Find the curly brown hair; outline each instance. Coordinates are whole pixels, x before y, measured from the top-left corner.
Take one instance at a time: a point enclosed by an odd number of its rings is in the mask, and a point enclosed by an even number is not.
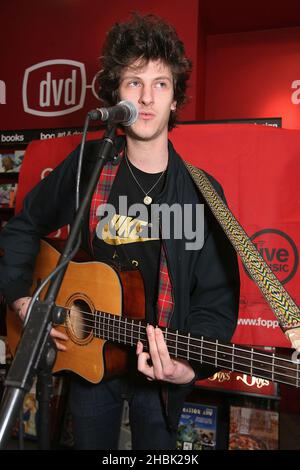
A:
[[[174,99],[177,103],[177,107],[183,106],[187,99],[186,95],[187,81],[191,72],[191,62],[185,55],[184,43],[179,39],[175,30],[172,26],[157,16],[150,14],[143,16],[135,13],[129,22],[117,23],[112,27],[108,34],[102,50],[101,63],[102,67],[98,75],[99,89],[99,96],[103,101],[106,106],[114,106],[118,101],[118,92],[121,73],[123,69],[133,64],[137,59],[141,59],[141,66],[151,60],[162,60],[166,65],[170,66],[172,72],[174,85]],[[176,112],[171,112],[168,125],[169,131],[175,126],[176,118]]]

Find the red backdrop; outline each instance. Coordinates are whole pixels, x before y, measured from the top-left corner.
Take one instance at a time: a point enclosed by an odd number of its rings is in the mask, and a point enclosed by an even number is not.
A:
[[[299,65],[300,43],[300,27],[285,28],[261,31],[229,33],[237,28],[247,30],[254,24],[263,29],[274,24],[278,28],[281,24],[270,4],[266,10],[270,23],[256,1],[249,8],[246,4],[241,7],[234,0],[225,5],[220,1],[186,0],[182,9],[182,0],[143,0],[113,1],[105,4],[98,0],[78,0],[74,1],[50,0],[13,0],[1,4],[0,53],[0,130],[82,126],[86,112],[99,104],[91,88],[95,75],[99,68],[98,59],[106,32],[114,22],[126,20],[132,11],[154,13],[163,17],[174,25],[185,44],[187,53],[193,62],[194,69],[188,92],[189,101],[180,116],[182,120],[202,120],[259,117],[283,117],[283,128],[300,128],[300,72]],[[283,18],[288,17],[287,24],[297,24],[297,10],[295,5],[294,22],[290,9],[277,9],[277,15]],[[229,34],[210,34],[222,29]],[[61,112],[70,111],[67,115]]]
[[[154,13],[164,18],[174,25],[185,44],[187,55],[197,64],[197,36],[198,0],[187,0],[183,9],[181,0],[163,2],[159,0],[134,0],[105,2],[97,0],[78,0],[74,1],[50,0],[26,0],[16,0],[1,3],[0,53],[0,129],[19,129],[54,128],[83,125],[86,111],[100,105],[93,93],[91,86],[99,67],[98,60],[106,33],[115,22],[120,22],[129,18],[131,12]],[[196,83],[197,67],[194,69],[189,90],[190,100],[181,115],[181,119],[195,119],[196,105]]]
[[[282,117],[282,127],[289,128],[300,128],[300,68],[299,64],[300,46],[300,28],[289,28],[276,30],[247,32],[209,36],[207,40],[206,63],[205,119],[212,120],[233,118]]]
[[[300,305],[298,255],[298,247],[300,243],[300,199],[298,190],[300,174],[300,130],[286,130],[254,125],[191,125],[180,125],[171,133],[171,139],[182,157],[213,174],[224,188],[229,206],[250,237],[255,236],[254,241],[265,259],[297,303]],[[240,264],[241,283],[241,299],[238,328],[232,340],[242,344],[290,346],[279,327],[276,318],[262,297],[258,289]],[[36,141],[30,144],[23,163],[19,181],[18,209],[25,192],[42,177],[45,168],[52,168],[79,143],[80,137],[76,136],[45,141]]]

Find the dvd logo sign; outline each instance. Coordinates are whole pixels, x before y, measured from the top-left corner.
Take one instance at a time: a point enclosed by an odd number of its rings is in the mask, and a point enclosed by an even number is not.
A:
[[[2,80],[0,80],[0,104],[6,104],[6,85],[4,81]]]
[[[264,229],[254,234],[251,238],[252,241],[270,268],[283,285],[284,284],[291,280],[297,271],[299,259],[297,247],[293,240],[284,232],[276,229]]]
[[[294,80],[291,85],[291,89],[292,88],[296,90],[292,93],[291,98],[292,103],[296,105],[300,103],[300,80]]]
[[[83,107],[86,93],[86,73],[84,64],[76,61],[64,59],[46,61],[36,64],[26,69],[24,74],[22,95],[24,111],[33,115],[50,117],[59,116],[75,112]]]

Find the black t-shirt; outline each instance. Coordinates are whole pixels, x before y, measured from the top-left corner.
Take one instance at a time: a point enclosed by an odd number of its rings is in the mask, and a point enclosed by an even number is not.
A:
[[[107,203],[112,205],[115,210],[115,215],[110,217],[102,230],[96,230],[93,246],[96,259],[102,261],[113,264],[122,269],[131,269],[137,266],[141,273],[144,282],[146,302],[146,320],[151,323],[156,323],[155,307],[157,302],[160,258],[160,247],[161,241],[159,236],[153,237],[151,231],[151,205],[145,205],[143,201],[145,194],[155,185],[149,193],[154,203],[164,186],[166,173],[145,173],[134,166],[123,157],[113,183]],[[145,212],[141,214],[129,210],[130,206],[137,203],[142,204]],[[136,179],[144,191],[140,188],[129,170],[129,164]],[[126,204],[120,202],[119,196],[126,196]]]

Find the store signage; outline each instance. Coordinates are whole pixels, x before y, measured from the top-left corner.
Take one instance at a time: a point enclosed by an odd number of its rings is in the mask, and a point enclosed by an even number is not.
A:
[[[6,133],[5,131],[0,134],[1,138],[0,139],[1,144],[10,144],[21,143],[25,143],[25,138],[24,133],[16,132],[12,131],[12,132],[7,131]]]
[[[41,62],[26,69],[24,75],[22,91],[23,106],[26,113],[32,114],[37,116],[54,117],[72,113],[82,108],[84,104],[86,93],[86,74],[85,65],[81,62],[65,59],[56,59]]]
[[[221,371],[216,373],[211,377],[207,379],[203,380],[197,382],[197,385],[207,388],[213,388],[221,390],[219,391],[241,392],[249,394],[257,394],[267,396],[277,396],[277,388],[276,384],[268,380],[251,376],[245,374],[228,371]]]
[[[291,102],[296,105],[300,104],[300,80],[294,80],[291,85],[291,88],[296,90],[292,93],[291,98]]]
[[[6,85],[4,81],[2,80],[0,80],[0,104],[6,104]]]
[[[27,144],[33,140],[47,140],[58,137],[63,137],[81,135],[82,133],[82,127],[74,127],[72,128],[58,128],[36,129],[13,131],[0,131],[0,143],[9,145],[14,144]],[[93,126],[95,127],[90,127],[89,131],[95,131],[100,129],[100,126]]]
[[[0,364],[6,364],[6,348],[5,341],[2,339],[0,339]]]
[[[299,256],[297,247],[293,239],[286,233],[284,231],[272,228],[266,228],[257,232],[251,236],[251,240],[265,261],[276,275],[282,284],[289,282],[293,278],[297,271],[299,262]],[[244,266],[244,268],[247,275],[248,273]]]

